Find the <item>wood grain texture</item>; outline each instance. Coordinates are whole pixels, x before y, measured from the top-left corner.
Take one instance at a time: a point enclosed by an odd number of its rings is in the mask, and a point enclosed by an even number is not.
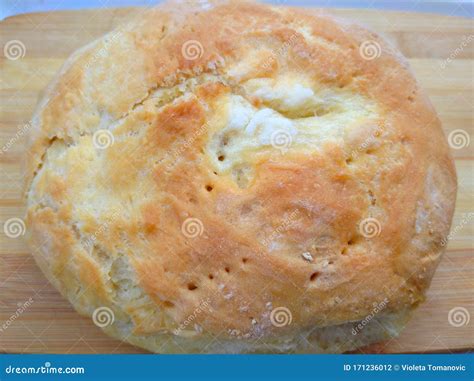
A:
[[[97,9],[93,10],[27,14],[9,18],[0,23],[0,40],[2,49],[9,40],[20,40],[26,48],[24,57],[15,61],[1,57],[0,108],[0,172],[2,179],[0,186],[0,218],[2,225],[9,219],[23,216],[21,196],[22,176],[21,158],[24,154],[24,135],[21,130],[31,116],[38,96],[70,53],[92,40],[99,37],[127,18],[136,9]],[[79,316],[65,300],[48,283],[38,268],[21,238],[9,238],[0,230],[0,351],[8,352],[47,353],[140,353],[140,350],[106,337],[89,319]],[[369,10],[331,10],[336,14],[357,20],[384,35],[405,54],[422,86],[428,93],[442,120],[446,134],[461,128],[470,138],[473,131],[474,92],[473,87],[474,51],[473,20],[435,15]],[[474,271],[473,240],[474,204],[473,199],[474,165],[473,142],[459,149],[453,149],[460,184],[451,240],[446,253],[432,283],[427,302],[420,307],[399,338],[364,349],[363,352],[427,352],[466,351],[474,348]],[[449,311],[460,307],[465,308],[471,321],[458,328],[448,322]]]

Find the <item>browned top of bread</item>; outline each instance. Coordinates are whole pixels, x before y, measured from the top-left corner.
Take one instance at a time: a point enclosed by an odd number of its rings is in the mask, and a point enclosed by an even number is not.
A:
[[[184,348],[191,339],[255,340],[279,344],[279,337],[294,336],[313,327],[327,327],[364,319],[382,299],[388,298],[385,315],[411,309],[422,301],[443,249],[442,241],[448,233],[455,201],[456,175],[438,117],[400,54],[375,34],[320,11],[273,7],[247,2],[173,3],[143,12],[140,17],[72,55],[45,95],[34,116],[27,171],[27,215],[32,251],[47,277],[82,313],[89,314],[102,305],[114,310],[116,329],[126,341],[146,335],[157,340],[150,348],[163,351],[163,342],[181,337]],[[291,315],[291,324],[281,327],[272,320],[272,311],[283,306]],[[182,324],[193,315],[192,324]]]

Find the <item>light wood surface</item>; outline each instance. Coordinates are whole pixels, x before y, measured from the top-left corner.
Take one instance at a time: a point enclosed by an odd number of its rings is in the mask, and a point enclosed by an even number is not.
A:
[[[27,14],[8,18],[0,23],[0,40],[2,49],[8,41],[19,40],[25,45],[25,56],[17,61],[1,57],[0,108],[0,146],[8,149],[0,151],[0,218],[2,226],[11,217],[22,217],[21,191],[22,173],[20,161],[24,147],[20,129],[30,118],[39,93],[46,85],[70,53],[109,30],[129,16],[133,9],[98,9],[92,10]],[[48,283],[34,262],[21,238],[8,238],[1,228],[0,233],[0,352],[85,353],[138,353],[142,351],[107,337],[88,319],[79,316],[72,308]],[[474,95],[473,91],[474,51],[473,20],[436,15],[368,10],[333,10],[337,14],[355,19],[383,34],[407,56],[417,77],[428,93],[442,120],[446,134],[462,128],[472,139]],[[474,141],[462,149],[453,149],[460,184],[453,228],[453,236],[429,291],[427,302],[419,308],[400,337],[365,350],[375,352],[430,352],[465,351],[474,348],[474,287],[473,224]],[[448,322],[449,311],[460,307],[467,310],[470,321],[459,328]],[[31,298],[32,302],[21,313],[17,313],[18,308]],[[1,324],[9,324],[5,330]]]

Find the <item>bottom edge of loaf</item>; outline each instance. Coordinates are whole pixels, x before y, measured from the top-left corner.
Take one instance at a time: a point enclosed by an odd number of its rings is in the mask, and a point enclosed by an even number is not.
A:
[[[371,344],[391,339],[398,336],[410,318],[411,310],[404,311],[376,316],[369,316],[362,320],[343,324],[323,327],[311,327],[293,334],[281,336],[275,335],[250,339],[231,339],[217,335],[208,335],[204,333],[198,337],[188,338],[180,337],[168,332],[152,335],[137,335],[132,333],[132,326],[125,324],[115,324],[104,329],[108,335],[154,353],[206,353],[213,354],[267,353],[341,353],[353,351]]]

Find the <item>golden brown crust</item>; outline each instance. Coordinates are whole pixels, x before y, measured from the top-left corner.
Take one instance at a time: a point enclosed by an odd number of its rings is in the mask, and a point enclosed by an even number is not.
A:
[[[327,335],[350,332],[349,324],[372,314],[375,304],[387,299],[380,320],[404,322],[409,311],[422,301],[442,252],[442,242],[449,232],[456,194],[456,174],[438,117],[399,54],[372,32],[322,13],[243,2],[211,2],[209,7],[170,4],[151,10],[73,55],[50,88],[35,113],[27,167],[27,214],[32,252],[46,275],[80,312],[89,315],[101,305],[113,309],[116,323],[105,330],[139,346],[161,352],[192,351],[345,351],[384,337],[385,333],[368,329],[353,343],[342,344]],[[271,317],[277,306],[290,311],[292,323],[280,328]],[[376,59],[365,58],[360,46],[369,40],[380,52]],[[273,140],[277,130],[288,140],[283,147]],[[206,345],[216,339],[225,346]],[[309,348],[299,336],[315,345]]]

